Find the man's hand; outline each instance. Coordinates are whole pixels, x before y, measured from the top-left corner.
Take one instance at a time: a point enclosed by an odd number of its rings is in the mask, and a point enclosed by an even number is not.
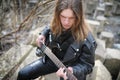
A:
[[[65,68],[58,68],[60,69],[56,72],[57,76],[64,78],[64,80],[67,80],[69,78],[66,76],[67,72],[66,73]]]
[[[36,43],[38,47],[41,47],[42,43],[44,44],[45,42],[45,36],[43,35],[38,35],[40,36],[36,39]]]
[[[64,78],[64,80],[67,80],[68,78],[66,75],[67,73],[65,69],[66,68],[59,68],[59,69],[56,73],[57,76]],[[66,69],[70,70],[71,73],[73,73],[73,71],[72,67],[69,67]]]

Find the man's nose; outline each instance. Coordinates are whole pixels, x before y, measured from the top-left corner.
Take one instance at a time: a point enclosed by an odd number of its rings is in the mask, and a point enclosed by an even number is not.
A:
[[[69,24],[69,22],[70,22],[68,18],[65,19],[65,24]]]

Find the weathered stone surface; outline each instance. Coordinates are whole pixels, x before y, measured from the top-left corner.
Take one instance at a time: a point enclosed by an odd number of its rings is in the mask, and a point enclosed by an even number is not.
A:
[[[104,2],[113,2],[115,0],[104,0]]]
[[[107,21],[107,20],[108,19],[103,16],[97,16],[96,19],[97,20],[99,21],[101,25],[99,29],[102,29],[98,32],[100,32],[104,30],[104,27]]]
[[[21,46],[15,45],[17,46],[12,47],[8,52],[0,56],[0,74],[1,72],[0,76],[1,80],[8,80],[14,73],[18,67],[27,56],[32,49],[33,47],[29,45],[19,45]]]
[[[105,12],[105,9],[102,7],[96,7],[96,9],[93,16],[93,19],[96,19],[97,16],[104,16]]]
[[[60,80],[58,76],[57,77],[55,73],[51,73],[53,74],[49,74],[45,76],[45,80]]]
[[[95,11],[97,4],[96,4],[92,1],[86,1],[85,13],[86,12],[88,14],[93,14],[94,10]]]
[[[90,27],[92,31],[94,36],[97,37],[97,33],[99,32],[100,22],[99,21],[91,20],[87,19],[86,21]]]
[[[41,57],[37,57],[35,53],[36,49],[36,47],[34,47],[31,51],[30,53],[29,51],[29,54],[21,64],[18,69],[17,68],[14,74],[10,79],[11,80],[16,80],[19,70],[25,66],[26,66],[36,60],[40,58]],[[37,80],[37,79],[36,78],[36,80]]]
[[[96,39],[97,45],[97,47],[95,53],[95,59],[98,60],[99,60],[103,63],[105,60],[106,55],[105,52],[105,41],[104,40]]]
[[[112,80],[111,77],[111,76],[109,72],[105,66],[104,66],[100,60],[97,60],[96,59],[95,64],[92,74],[92,80]]]
[[[116,49],[107,48],[106,51],[107,56],[106,57],[104,64],[109,71],[112,75],[112,76],[116,78],[120,70],[120,51]]]
[[[99,3],[98,4],[98,0],[90,0],[92,1],[87,0],[83,0],[83,4],[84,2],[83,7],[84,5],[83,9],[85,9],[85,13],[90,14],[92,15],[96,8]]]
[[[114,5],[112,10],[113,14],[118,15],[120,15],[120,1],[115,0],[113,1],[113,5]]]
[[[108,48],[111,48],[113,45],[114,40],[114,36],[111,32],[107,32],[103,31],[102,33],[101,31],[100,38],[100,39],[105,40],[106,44],[107,49]]]
[[[105,2],[105,16],[109,17],[113,15],[112,14],[113,3],[109,2]]]

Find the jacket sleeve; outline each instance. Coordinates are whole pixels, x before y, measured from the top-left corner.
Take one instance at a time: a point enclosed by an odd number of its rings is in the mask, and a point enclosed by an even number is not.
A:
[[[95,57],[95,52],[96,46],[92,46],[92,44],[88,43],[87,44],[88,40],[87,43],[86,41],[82,48],[81,52],[76,64],[73,66],[73,73],[78,79],[79,80],[84,80],[85,79],[87,74],[91,73],[94,65]]]
[[[83,51],[80,56],[78,60],[78,64],[77,62],[75,66],[73,66],[73,73],[78,77],[84,77],[91,72],[92,72],[92,69],[94,65],[94,53],[91,53],[89,49],[85,46],[83,47]]]

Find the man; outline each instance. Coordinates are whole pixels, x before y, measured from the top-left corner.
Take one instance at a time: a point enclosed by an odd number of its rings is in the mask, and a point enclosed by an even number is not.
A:
[[[41,47],[41,43],[44,44],[49,47],[52,51],[66,66],[70,72],[74,74],[77,79],[78,80],[85,80],[87,74],[91,73],[94,65],[94,60],[96,45],[96,43],[86,23],[85,22],[82,5],[82,0],[56,0],[56,4],[54,14],[53,19],[50,26],[44,29],[40,34],[37,40],[36,41],[39,47]],[[45,57],[43,57],[38,60],[37,60],[23,68],[24,69],[21,69],[18,75],[18,79],[16,80],[27,80],[34,79],[40,76],[55,72],[56,72],[56,75],[60,77],[61,80],[63,79],[66,80],[70,78],[66,75],[67,73],[64,67],[58,68],[45,54]],[[57,45],[57,47],[54,47],[54,45]],[[70,59],[68,58],[73,57]]]

